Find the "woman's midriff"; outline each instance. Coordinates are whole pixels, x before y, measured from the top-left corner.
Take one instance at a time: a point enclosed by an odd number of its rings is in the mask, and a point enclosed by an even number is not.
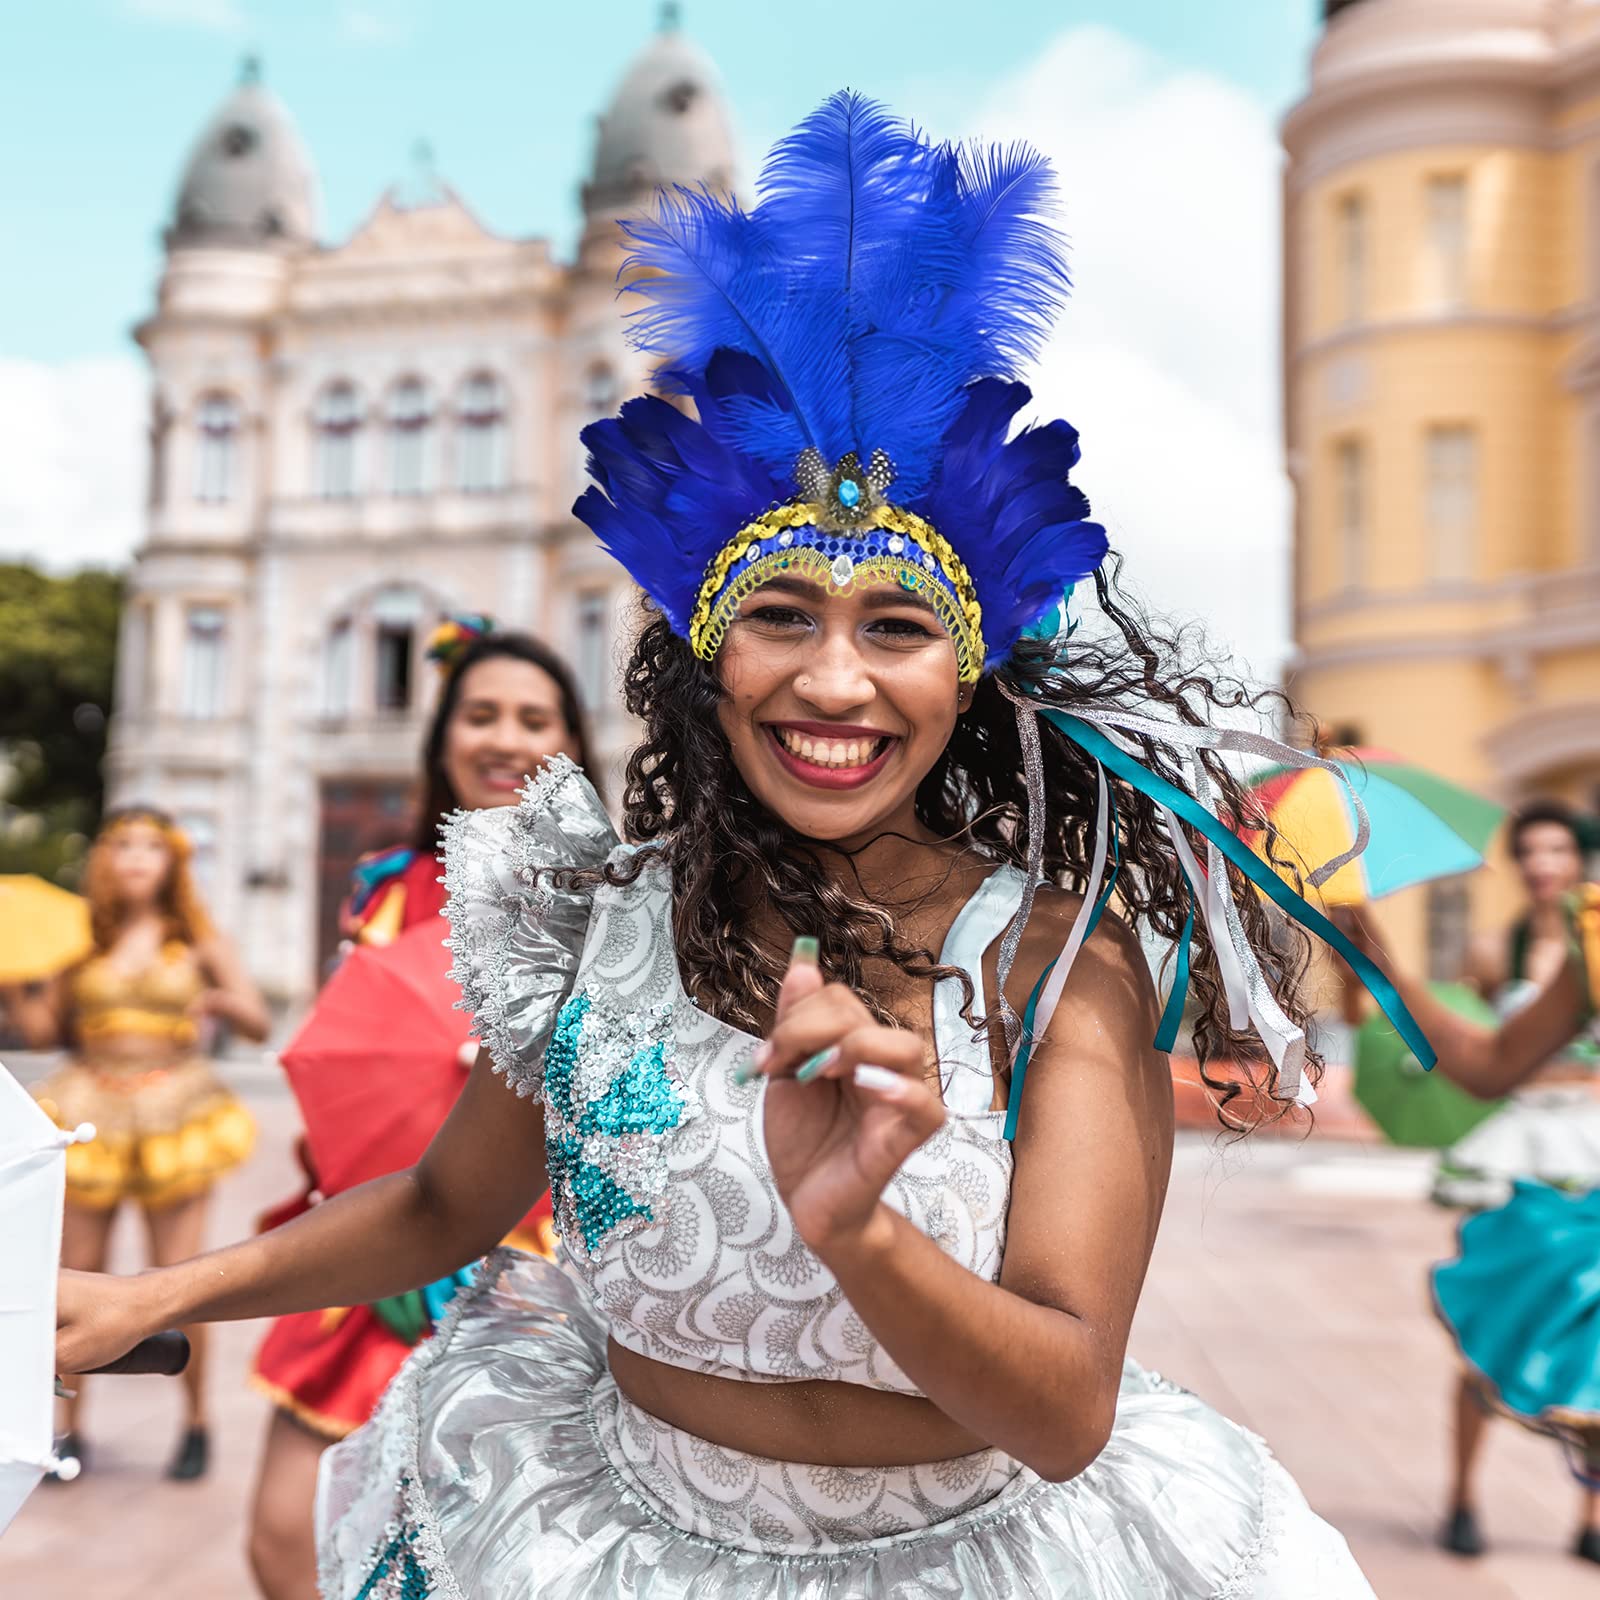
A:
[[[124,1035],[82,1041],[73,1059],[81,1066],[115,1080],[132,1080],[143,1074],[170,1071],[198,1058],[193,1042]]]
[[[873,1467],[914,1465],[960,1457],[986,1448],[985,1443],[923,1398],[834,1381],[751,1382],[685,1370],[639,1355],[609,1339],[608,1362],[619,1391],[637,1406],[671,1425],[730,1449],[773,1459],[843,1467]]]

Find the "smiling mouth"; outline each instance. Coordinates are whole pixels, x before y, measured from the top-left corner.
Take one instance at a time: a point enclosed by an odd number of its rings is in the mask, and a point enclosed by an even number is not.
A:
[[[836,738],[818,737],[779,725],[772,725],[774,736],[787,751],[808,764],[830,769],[850,769],[868,766],[882,753],[890,741],[889,736]]]
[[[766,725],[779,760],[792,775],[812,785],[825,788],[850,788],[870,780],[881,768],[899,741],[896,736],[875,733],[868,728],[835,735],[778,724]]]

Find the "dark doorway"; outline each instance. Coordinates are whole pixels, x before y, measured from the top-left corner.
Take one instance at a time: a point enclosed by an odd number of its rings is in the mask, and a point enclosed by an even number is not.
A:
[[[351,874],[360,856],[406,842],[411,832],[412,783],[405,779],[340,778],[324,780],[321,786],[318,869],[317,958],[319,979],[325,975],[338,943],[338,912],[349,891]]]

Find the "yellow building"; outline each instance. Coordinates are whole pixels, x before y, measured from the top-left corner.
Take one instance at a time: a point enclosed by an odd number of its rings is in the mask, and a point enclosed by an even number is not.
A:
[[[1307,93],[1284,119],[1285,419],[1288,466],[1296,491],[1294,598],[1297,652],[1288,688],[1337,740],[1387,747],[1508,803],[1545,794],[1600,807],[1600,5],[1594,0],[1326,0]],[[1514,897],[1505,869],[1395,897],[1388,925],[1412,962],[1450,968],[1467,922],[1503,921]]]

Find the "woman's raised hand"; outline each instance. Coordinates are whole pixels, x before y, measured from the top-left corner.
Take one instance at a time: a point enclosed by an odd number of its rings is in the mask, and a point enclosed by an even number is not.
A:
[[[773,1030],[745,1072],[769,1078],[765,1107],[765,1139],[776,1185],[803,1240],[821,1254],[831,1242],[863,1230],[876,1214],[884,1187],[910,1154],[943,1124],[946,1109],[927,1077],[929,1054],[924,1041],[912,1031],[878,1024],[853,989],[824,981],[817,967],[815,940],[798,939],[780,994]]]

